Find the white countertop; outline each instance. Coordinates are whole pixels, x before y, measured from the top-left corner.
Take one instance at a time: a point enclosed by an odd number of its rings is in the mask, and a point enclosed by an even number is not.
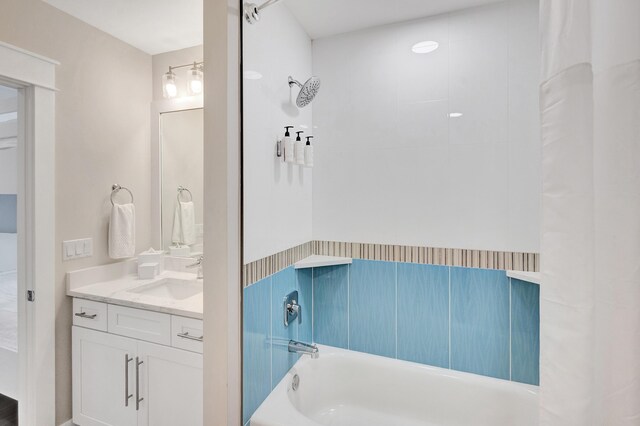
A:
[[[199,319],[203,319],[203,292],[182,300],[130,292],[132,290],[144,285],[150,284],[166,278],[171,278],[185,280],[196,280],[196,273],[167,270],[152,279],[138,279],[137,273],[130,273],[136,264],[134,260],[116,264],[82,270],[68,273],[67,278],[67,295],[111,304],[143,309]],[[203,280],[198,280],[201,284]]]

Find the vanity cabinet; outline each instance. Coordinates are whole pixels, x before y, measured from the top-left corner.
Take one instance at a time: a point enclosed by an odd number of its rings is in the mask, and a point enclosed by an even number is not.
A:
[[[74,423],[80,426],[103,426],[107,425],[120,426],[137,426],[137,414],[135,405],[135,359],[137,351],[137,344],[135,340],[79,327],[73,326],[72,336],[73,374],[73,417]],[[126,398],[125,394],[134,396]]]
[[[90,323],[72,326],[73,422],[80,426],[169,426],[181,425],[198,426],[203,425],[203,360],[201,352],[201,325],[203,321],[136,309],[107,305],[109,330],[102,331]],[[146,318],[149,328],[155,332],[148,334],[148,340],[167,342],[167,345],[155,343],[137,338],[141,333],[137,328],[145,324],[137,318]],[[189,350],[170,346],[174,333],[178,344],[190,343]],[[158,329],[158,324],[166,324],[167,330]],[[129,333],[137,337],[115,334],[112,330],[124,334]]]

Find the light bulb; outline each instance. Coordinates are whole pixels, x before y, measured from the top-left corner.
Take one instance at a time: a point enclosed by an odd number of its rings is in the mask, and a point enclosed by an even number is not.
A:
[[[166,98],[172,98],[176,97],[177,93],[176,77],[170,67],[168,72],[163,75],[163,96]]]
[[[190,95],[197,95],[203,93],[203,74],[202,67],[194,63],[193,67],[188,71],[188,90]]]

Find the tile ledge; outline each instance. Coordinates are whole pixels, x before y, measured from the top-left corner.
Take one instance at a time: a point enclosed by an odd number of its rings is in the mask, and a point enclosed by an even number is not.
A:
[[[329,256],[321,255],[312,255],[299,261],[294,264],[294,269],[300,269],[329,266],[336,265],[352,264],[352,258],[346,257]]]
[[[507,270],[507,276],[513,278],[523,281],[534,283],[540,285],[541,283],[541,272],[531,272],[521,271]]]

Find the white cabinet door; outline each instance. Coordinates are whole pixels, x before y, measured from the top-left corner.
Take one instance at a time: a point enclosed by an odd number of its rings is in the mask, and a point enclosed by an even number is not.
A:
[[[142,363],[139,370],[140,378],[140,395],[143,399],[140,403],[140,409],[138,413],[138,426],[203,426],[203,356],[200,354],[150,343],[138,342],[138,356]]]
[[[80,426],[136,426],[137,418],[135,399],[135,359],[137,351],[137,342],[134,340],[76,326],[73,326],[72,360],[73,392],[73,422]]]

